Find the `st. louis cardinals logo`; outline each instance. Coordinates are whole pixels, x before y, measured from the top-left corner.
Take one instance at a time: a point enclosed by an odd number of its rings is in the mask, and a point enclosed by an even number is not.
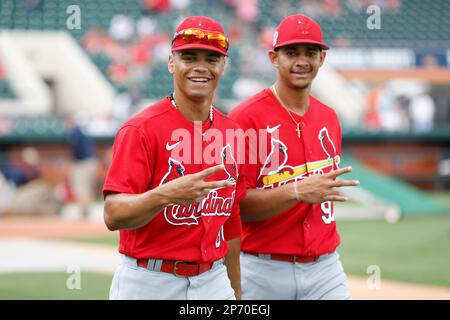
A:
[[[260,171],[257,181],[257,187],[263,187],[263,177],[271,176],[277,174],[282,168],[286,168],[288,170],[293,168],[285,165],[287,161],[288,157],[287,152],[287,147],[284,143],[277,139],[271,137],[271,150],[266,159]]]
[[[183,165],[178,161],[172,158],[169,158],[168,162],[169,166],[169,169],[162,179],[160,185],[161,185],[166,182],[173,180],[182,176],[184,176],[185,169]]]
[[[332,140],[329,136],[328,129],[324,126],[319,132],[318,138],[319,138],[322,148],[328,157],[328,160],[333,160],[334,165],[334,169],[335,169],[339,168],[340,158],[340,156],[336,154],[336,149]]]
[[[318,139],[325,154],[326,158],[322,160],[307,163],[294,167],[286,164],[288,159],[288,149],[285,143],[278,139],[271,137],[271,150],[264,163],[260,171],[257,181],[257,188],[272,188],[297,179],[302,179],[308,174],[321,174],[325,168],[330,167],[337,168],[341,158],[336,153],[336,149],[332,140],[329,135],[327,128],[323,127],[319,132]]]
[[[312,26],[310,23],[306,21],[298,20],[298,32],[303,35],[305,35],[310,34],[310,30]]]
[[[235,182],[237,181],[238,177],[238,170],[236,161],[233,156],[231,151],[231,147],[230,145],[226,145],[222,150],[221,154],[222,162],[225,171],[228,175],[228,180]]]
[[[329,135],[327,127],[323,127],[319,132],[317,136],[321,147],[325,155],[325,159],[312,162],[308,162],[294,167],[286,164],[288,159],[288,149],[285,143],[280,140],[271,137],[271,150],[263,165],[257,180],[257,188],[264,189],[277,187],[287,183],[302,179],[308,175],[323,174],[325,169],[332,167],[329,170],[337,169],[341,158],[337,154],[335,146]],[[321,209],[323,213],[321,217],[325,224],[330,224],[335,221],[333,205],[332,201],[327,201],[320,204]]]
[[[201,201],[193,204],[185,205],[179,205],[175,204],[167,206],[164,210],[164,216],[167,222],[173,225],[198,225],[198,219],[204,216],[230,216],[233,205],[235,194],[235,190],[229,190],[236,187],[230,187],[228,188],[222,188],[212,189],[206,197]],[[224,171],[228,176],[228,180],[237,181],[238,175],[237,164],[232,154],[230,145],[226,145],[221,152],[221,160],[224,167]],[[174,179],[181,177],[185,175],[185,168],[181,162],[173,158],[169,158],[168,163],[169,167],[167,172],[161,180],[160,185]]]

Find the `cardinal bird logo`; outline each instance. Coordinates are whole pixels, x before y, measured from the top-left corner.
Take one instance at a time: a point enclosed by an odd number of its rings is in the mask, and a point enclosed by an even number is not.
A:
[[[328,160],[333,160],[334,164],[338,165],[340,161],[340,159],[339,155],[336,155],[336,149],[333,142],[330,137],[328,131],[326,127],[323,127],[319,132],[318,138],[320,141],[322,148],[328,157]]]
[[[267,157],[258,177],[258,181],[262,181],[262,177],[275,174],[280,170],[280,168],[284,167],[286,163],[288,158],[287,153],[287,147],[284,143],[277,139],[271,138],[271,151]]]
[[[182,176],[184,176],[185,169],[183,165],[178,160],[171,158],[170,157],[168,161],[169,167],[168,172],[165,174],[161,181],[160,185],[161,185],[166,182],[173,180]]]
[[[306,21],[298,20],[298,32],[303,35],[305,35],[310,34],[310,30],[312,26],[310,23]]]
[[[222,150],[221,155],[222,159],[222,163],[224,167],[224,171],[228,174],[228,180],[233,181],[231,182],[236,182],[238,177],[238,173],[237,164],[232,154],[230,145],[226,145]]]

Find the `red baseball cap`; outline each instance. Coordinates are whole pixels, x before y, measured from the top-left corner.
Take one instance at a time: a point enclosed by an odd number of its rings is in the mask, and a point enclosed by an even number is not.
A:
[[[177,28],[172,41],[172,52],[190,49],[203,49],[215,51],[227,57],[228,43],[228,39],[225,34],[222,26],[216,20],[203,16],[193,16],[184,20]]]
[[[317,44],[325,50],[330,49],[323,41],[321,27],[317,22],[307,16],[300,14],[294,14],[296,15],[291,15],[283,19],[276,30],[273,41],[273,49],[275,49],[286,45],[298,43],[304,43]]]

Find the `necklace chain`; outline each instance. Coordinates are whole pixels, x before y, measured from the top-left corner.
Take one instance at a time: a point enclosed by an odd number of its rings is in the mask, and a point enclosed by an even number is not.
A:
[[[292,115],[290,110],[285,106],[283,102],[279,96],[275,87],[275,85],[274,84],[271,88],[276,98],[280,104],[287,112],[292,120],[296,125],[296,131],[299,139],[301,137],[301,133],[300,124],[302,122],[297,122]]]
[[[213,106],[211,103],[209,111],[209,119],[212,124],[213,120]],[[174,99],[173,92],[169,97],[172,104],[176,109],[179,109]]]

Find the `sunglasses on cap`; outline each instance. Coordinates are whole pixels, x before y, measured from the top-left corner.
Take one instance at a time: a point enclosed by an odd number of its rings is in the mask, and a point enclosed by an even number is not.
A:
[[[175,33],[172,43],[173,46],[174,41],[180,38],[187,43],[197,43],[210,45],[218,49],[227,52],[229,45],[227,37],[223,34],[218,32],[208,31],[204,31],[199,29],[193,28],[189,28]]]

